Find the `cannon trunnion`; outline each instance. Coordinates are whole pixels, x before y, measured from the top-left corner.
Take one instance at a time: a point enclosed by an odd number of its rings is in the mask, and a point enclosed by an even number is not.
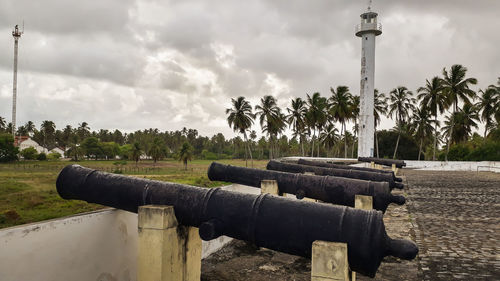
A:
[[[345,178],[340,177],[307,175],[273,171],[240,167],[221,164],[213,162],[208,169],[208,176],[210,180],[224,181],[251,186],[259,188],[262,180],[276,180],[279,188],[280,192],[294,194],[299,199],[306,197],[320,200],[324,202],[354,207],[355,195],[367,195],[373,197],[373,208],[377,210],[385,211],[390,203],[395,203],[401,205],[405,203],[405,197],[398,195],[394,195],[390,193],[389,184],[385,182],[377,182]]]
[[[210,240],[222,235],[252,242],[259,246],[299,256],[310,257],[312,241],[319,240],[348,243],[348,260],[352,270],[368,276],[374,276],[384,256],[390,255],[406,259],[413,259],[419,251],[413,242],[406,240],[391,239],[386,234],[381,212],[356,209],[347,207],[301,201],[267,195],[253,195],[227,191],[216,188],[210,189],[116,175],[85,168],[78,165],[70,165],[63,169],[57,179],[57,190],[62,198],[83,200],[133,212],[137,212],[139,206],[152,204],[174,206],[175,215],[180,224],[188,226],[198,227],[201,239]]]

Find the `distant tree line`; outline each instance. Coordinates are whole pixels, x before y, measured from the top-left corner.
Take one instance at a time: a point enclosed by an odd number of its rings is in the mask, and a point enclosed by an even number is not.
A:
[[[306,95],[305,99],[293,98],[286,110],[278,107],[276,98],[268,95],[261,98],[259,103],[253,107],[245,97],[232,98],[232,106],[226,110],[228,124],[239,135],[229,139],[219,132],[211,137],[200,136],[197,130],[185,128],[181,130],[163,132],[152,128],[125,134],[119,130],[92,130],[86,121],[75,127],[68,125],[59,130],[53,121],[46,120],[41,123],[39,128],[31,121],[17,128],[16,135],[28,136],[49,150],[57,146],[65,151],[67,156],[77,160],[84,159],[126,159],[137,161],[145,157],[154,161],[173,157],[185,163],[192,158],[213,160],[232,158],[269,159],[293,155],[331,157],[356,157],[360,108],[360,97],[352,94],[347,86],[339,86],[330,88],[330,96],[324,97],[318,92]],[[375,156],[385,158],[441,160],[500,160],[500,77],[496,84],[476,92],[469,88],[477,83],[477,79],[466,76],[467,69],[461,65],[454,65],[448,69],[443,69],[441,77],[435,76],[414,92],[403,86],[396,87],[387,94],[375,90],[374,124],[375,128]],[[0,146],[9,141],[12,125],[0,116]],[[394,119],[395,125],[391,130],[377,131],[382,115]],[[0,147],[0,159],[15,159],[20,151],[4,152]],[[259,122],[263,136],[259,138],[252,128],[255,122]],[[480,135],[473,132],[482,121],[486,130]],[[291,129],[293,135],[289,138],[285,133],[287,127]],[[348,123],[352,123],[352,130],[347,129]],[[439,120],[444,116],[443,125]]]
[[[452,160],[500,160],[500,140],[499,136],[500,112],[500,77],[497,82],[476,93],[469,86],[477,84],[477,79],[466,76],[467,68],[458,64],[442,70],[442,77],[436,76],[429,80],[414,93],[404,86],[399,86],[391,90],[388,95],[375,90],[374,96],[375,156],[380,157],[405,159]],[[320,93],[306,94],[306,99],[293,98],[286,110],[279,109],[277,99],[270,95],[262,97],[254,109],[244,97],[232,99],[232,107],[226,110],[228,124],[236,132],[242,135],[248,147],[245,151],[252,158],[252,140],[248,140],[248,135],[255,134],[251,128],[255,120],[259,122],[263,132],[267,137],[270,158],[288,154],[289,150],[281,144],[286,143],[284,133],[287,126],[293,131],[293,138],[288,143],[290,148],[297,144],[300,148],[300,155],[319,156],[355,157],[356,153],[360,108],[359,96],[352,95],[347,86],[330,87],[331,95],[323,98]],[[376,127],[380,124],[381,116],[388,116],[396,122],[392,130],[378,132]],[[483,136],[473,132],[481,121],[485,124],[485,130]],[[350,121],[353,125],[351,133],[346,126]],[[438,118],[444,114],[444,125]]]

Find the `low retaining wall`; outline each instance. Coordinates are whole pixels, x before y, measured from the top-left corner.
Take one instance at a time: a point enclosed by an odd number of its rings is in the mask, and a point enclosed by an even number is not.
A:
[[[137,228],[137,214],[115,209],[104,210],[36,223],[13,227],[0,230],[0,280],[4,281],[57,280],[71,280],[78,281],[97,280],[101,281],[136,280],[137,246],[138,237]],[[207,258],[233,239],[223,236],[210,241],[202,241],[202,258]],[[238,185],[230,185],[222,189],[241,192],[259,194],[259,189]]]

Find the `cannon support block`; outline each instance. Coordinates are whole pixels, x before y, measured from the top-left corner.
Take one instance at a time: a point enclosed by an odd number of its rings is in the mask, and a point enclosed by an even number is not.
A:
[[[138,267],[137,280],[141,281],[166,280],[181,280],[185,281],[200,280],[201,274],[201,240],[198,233],[198,228],[178,225],[173,206],[151,205],[139,207],[138,216],[138,229],[139,233],[138,254]]]
[[[344,281],[353,280],[349,268],[347,252],[347,244],[334,242],[320,241],[313,241],[312,247],[311,268],[311,281],[329,281],[333,280]]]
[[[279,196],[281,195],[279,190],[277,181],[275,180],[262,180],[261,183],[261,194],[269,194],[277,196]]]

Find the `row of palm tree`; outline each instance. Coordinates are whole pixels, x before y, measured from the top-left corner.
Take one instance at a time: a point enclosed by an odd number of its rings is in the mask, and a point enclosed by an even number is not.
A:
[[[419,149],[418,160],[424,152],[424,146],[432,144],[433,150],[432,160],[436,160],[436,152],[442,139],[446,147],[446,161],[450,145],[466,141],[471,136],[473,129],[477,129],[480,121],[486,122],[484,136],[500,123],[500,77],[497,85],[491,85],[478,95],[470,86],[477,84],[477,79],[466,76],[467,68],[458,64],[442,70],[442,77],[436,76],[426,81],[426,85],[417,89],[416,95],[404,86],[399,86],[390,91],[388,97],[375,89],[374,98],[375,140],[376,156],[379,157],[377,131],[382,115],[395,120],[395,130],[399,134],[394,146],[393,159],[397,155],[400,138],[403,133],[412,135],[418,141]],[[330,87],[331,96],[327,98],[316,92],[311,95],[307,94],[305,100],[298,97],[291,100],[290,107],[286,108],[287,115],[278,107],[276,98],[269,95],[262,97],[259,104],[254,107],[254,113],[249,102],[242,96],[232,100],[232,107],[226,110],[229,126],[242,135],[247,143],[247,134],[258,116],[263,133],[268,136],[271,153],[270,158],[278,157],[279,153],[276,149],[275,143],[279,136],[283,134],[287,125],[294,132],[292,136],[300,141],[302,155],[306,154],[303,144],[308,141],[311,149],[310,156],[318,155],[322,144],[328,151],[343,140],[344,157],[347,157],[348,140],[352,139],[352,147],[351,158],[354,154],[354,149],[358,127],[359,107],[359,96],[352,95],[347,86]],[[444,125],[440,133],[440,117],[448,111],[450,113],[444,117]],[[353,122],[352,135],[347,129],[347,122]],[[336,125],[340,124],[340,135]],[[251,158],[251,149],[247,148]]]

